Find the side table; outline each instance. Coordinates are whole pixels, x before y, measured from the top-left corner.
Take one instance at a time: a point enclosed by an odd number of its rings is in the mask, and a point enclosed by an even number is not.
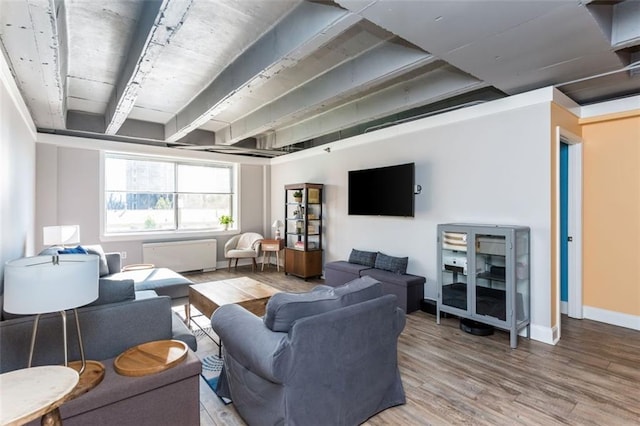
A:
[[[42,425],[60,425],[61,421],[58,407],[66,400],[68,395],[73,391],[79,380],[79,375],[74,369],[62,366],[39,366],[12,371],[0,375],[0,425],[20,425],[42,416]]]
[[[275,252],[276,256],[277,270],[279,273],[279,255],[280,251],[284,248],[284,239],[265,239],[261,241],[261,249],[263,252],[263,260],[261,270],[264,271],[265,259],[266,256],[270,263],[272,253]]]

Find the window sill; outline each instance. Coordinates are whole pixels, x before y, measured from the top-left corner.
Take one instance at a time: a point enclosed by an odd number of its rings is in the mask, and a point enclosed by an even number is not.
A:
[[[229,236],[238,234],[240,231],[236,229],[227,229],[229,230],[211,231],[177,231],[155,232],[139,232],[112,234],[103,234],[99,237],[101,242],[132,241],[143,241],[147,242],[154,241],[181,240],[204,238],[213,238],[217,236]]]

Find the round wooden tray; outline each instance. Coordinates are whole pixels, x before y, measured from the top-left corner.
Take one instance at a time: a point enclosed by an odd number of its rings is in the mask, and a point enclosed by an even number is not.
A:
[[[89,360],[85,360],[86,368],[80,376],[78,384],[67,398],[67,400],[73,399],[87,392],[95,387],[103,380],[105,373],[105,368],[103,364],[97,361]],[[74,361],[69,363],[69,367],[79,372],[82,366],[82,361]]]
[[[114,370],[121,375],[137,377],[156,373],[170,368],[181,362],[187,356],[188,348],[184,342],[175,340],[162,340],[145,343],[128,349],[117,357],[114,362]]]
[[[131,264],[123,267],[122,266],[121,272],[134,271],[150,269],[156,268],[154,264]]]

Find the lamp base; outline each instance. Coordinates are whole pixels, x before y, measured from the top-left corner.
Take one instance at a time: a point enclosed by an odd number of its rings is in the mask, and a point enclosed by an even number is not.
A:
[[[105,373],[105,368],[103,364],[97,361],[87,360],[86,363],[85,369],[79,377],[79,382],[70,395],[69,395],[68,400],[73,399],[89,391],[94,388],[103,380]],[[82,361],[74,361],[69,363],[68,367],[72,368],[79,372],[82,367]]]

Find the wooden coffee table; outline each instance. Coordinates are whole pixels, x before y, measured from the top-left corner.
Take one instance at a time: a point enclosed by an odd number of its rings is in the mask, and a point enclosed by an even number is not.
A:
[[[189,303],[206,316],[210,318],[213,313],[218,307],[228,304],[238,304],[258,316],[264,315],[266,305],[271,296],[279,292],[277,289],[247,277],[236,278],[191,285],[189,287]]]
[[[261,316],[265,314],[266,305],[271,296],[279,292],[277,289],[247,277],[240,277],[231,279],[195,284],[189,286],[189,303],[205,316],[209,318],[218,307],[228,304],[237,304],[243,307],[257,316]],[[187,323],[192,324],[190,315],[187,319]],[[213,339],[220,348],[220,344]],[[195,321],[193,323],[200,327]]]

